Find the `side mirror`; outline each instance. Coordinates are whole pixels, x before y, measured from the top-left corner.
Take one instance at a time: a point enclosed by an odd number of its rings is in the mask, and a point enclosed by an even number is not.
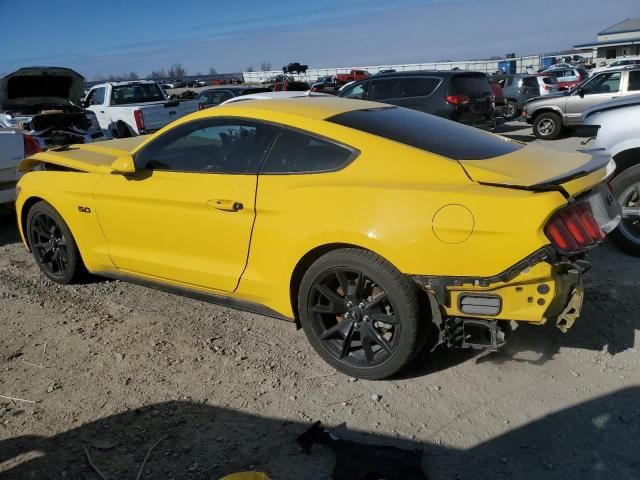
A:
[[[584,96],[585,94],[583,89],[582,88],[578,88],[577,92],[580,97],[580,98],[584,98]]]
[[[111,173],[124,175],[136,173],[135,163],[133,157],[130,155],[124,155],[119,157],[114,161],[110,164]]]

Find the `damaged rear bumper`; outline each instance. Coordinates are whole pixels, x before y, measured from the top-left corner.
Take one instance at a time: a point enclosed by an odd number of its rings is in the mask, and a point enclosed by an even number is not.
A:
[[[504,343],[504,332],[515,329],[518,323],[542,325],[552,321],[563,334],[571,328],[580,315],[584,294],[582,277],[591,265],[583,260],[557,260],[552,248],[543,248],[507,271],[493,277],[480,278],[412,276],[420,288],[426,292],[437,307],[432,309],[434,321],[441,331],[440,343],[463,347],[496,349]],[[465,329],[484,329],[485,343],[469,340],[470,336],[464,333]]]

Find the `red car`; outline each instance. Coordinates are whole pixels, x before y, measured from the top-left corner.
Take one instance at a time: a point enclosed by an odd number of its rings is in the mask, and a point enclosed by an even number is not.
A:
[[[370,75],[369,71],[363,70],[353,69],[347,74],[337,74],[335,77],[335,84],[344,84],[353,81],[358,81],[363,80],[369,77]]]
[[[559,67],[553,68],[553,67],[544,71],[543,74],[554,77],[560,90],[564,90],[573,88],[581,83],[588,78],[588,71],[582,67]]]

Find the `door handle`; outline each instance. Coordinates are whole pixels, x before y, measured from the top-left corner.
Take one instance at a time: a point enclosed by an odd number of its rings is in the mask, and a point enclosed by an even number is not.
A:
[[[208,205],[214,208],[222,211],[235,212],[242,210],[244,208],[242,203],[234,200],[220,199],[215,199],[207,202]]]

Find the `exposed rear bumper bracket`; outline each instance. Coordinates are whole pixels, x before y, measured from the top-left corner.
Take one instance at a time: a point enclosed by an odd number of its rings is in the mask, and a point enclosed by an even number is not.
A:
[[[453,317],[445,320],[445,332],[444,339],[447,347],[468,348],[482,350],[497,351],[505,342],[505,332],[499,327],[496,320],[492,320],[469,318],[461,318]]]

